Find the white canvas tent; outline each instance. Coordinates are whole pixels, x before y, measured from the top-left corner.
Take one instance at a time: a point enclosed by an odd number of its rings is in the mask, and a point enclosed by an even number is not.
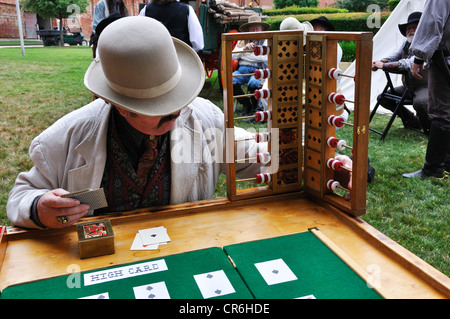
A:
[[[403,44],[406,39],[400,32],[398,28],[398,24],[406,23],[409,15],[413,12],[418,11],[422,12],[424,6],[425,0],[402,0],[393,11],[377,33],[373,39],[373,56],[372,61],[379,60],[392,54]],[[371,103],[370,108],[373,109],[377,101],[377,97],[383,90],[387,82],[383,71],[379,70],[372,73],[371,88]],[[354,82],[352,78],[344,77],[340,83],[340,88],[347,100],[354,100]],[[391,78],[395,87],[401,84],[401,76],[393,74],[391,74]],[[355,71],[355,63],[353,62],[343,74],[354,75]],[[381,107],[377,109],[377,113],[389,113],[391,112]],[[352,103],[346,103],[347,107],[352,110],[354,106]]]

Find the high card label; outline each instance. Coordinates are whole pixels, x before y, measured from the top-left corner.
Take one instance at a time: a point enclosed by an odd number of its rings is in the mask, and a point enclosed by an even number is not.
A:
[[[164,259],[152,261],[120,267],[98,271],[84,274],[84,285],[87,286],[111,281],[133,277],[168,270],[168,268]]]

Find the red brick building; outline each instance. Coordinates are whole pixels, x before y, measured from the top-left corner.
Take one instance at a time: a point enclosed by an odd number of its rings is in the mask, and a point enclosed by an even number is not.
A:
[[[17,16],[16,5],[15,0],[0,0],[0,38],[19,38],[19,30],[17,20]],[[23,32],[25,37],[36,38],[36,31],[37,19],[35,14],[21,12],[21,16]]]
[[[15,0],[0,0],[0,38],[19,38],[19,33]],[[23,37],[30,39],[37,38],[36,31],[38,29],[46,29],[58,26],[55,18],[52,21],[38,17],[34,14],[21,12],[22,25],[23,29]],[[90,5],[86,9],[86,13],[79,15],[77,21],[82,30],[82,31],[86,38],[90,38],[91,30],[92,17],[95,6],[100,0],[90,0]],[[149,1],[147,0],[124,0],[128,9],[130,15],[138,15],[140,6]],[[254,0],[228,0],[241,6],[247,6],[253,2],[253,6],[258,6]],[[271,8],[273,0],[256,0],[262,8],[267,9]],[[67,25],[66,20],[63,24]],[[195,0],[191,2],[194,4]]]
[[[0,0],[0,38],[19,38],[19,33],[15,0]],[[23,29],[24,37],[30,39],[37,38],[36,31],[38,29],[46,29],[58,26],[55,18],[52,21],[38,17],[34,14],[21,12],[22,25]],[[86,13],[79,15],[76,22],[81,28],[82,32],[88,40],[93,29],[91,29],[92,17],[95,6],[100,0],[90,0],[90,5],[86,9]],[[256,7],[260,6],[264,9],[270,9],[273,5],[273,0],[227,0],[242,6],[248,6],[250,5]],[[149,0],[124,0],[130,15],[138,15],[140,7]],[[328,6],[336,0],[319,0],[319,7]],[[193,6],[196,0],[191,0]],[[63,21],[66,26],[68,21]]]

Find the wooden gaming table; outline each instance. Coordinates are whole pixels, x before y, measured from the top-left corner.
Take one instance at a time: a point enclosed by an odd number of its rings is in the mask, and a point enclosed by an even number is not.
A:
[[[76,226],[58,230],[26,230],[10,227],[2,232],[0,247],[0,291],[14,285],[66,275],[75,271],[80,272],[132,263],[215,247],[220,247],[311,231],[330,249],[384,298],[450,298],[450,279],[446,276],[359,218],[366,212],[366,194],[369,110],[370,69],[372,46],[372,33],[310,32],[305,38],[301,31],[222,34],[224,73],[224,110],[227,133],[225,137],[227,160],[227,198],[222,198],[97,217],[86,218],[82,221],[109,218],[114,234],[115,254],[80,259]],[[273,135],[268,148],[273,156],[270,164],[279,164],[279,169],[265,174],[271,178],[268,184],[249,189],[238,189],[236,177],[235,153],[234,126],[231,53],[233,42],[242,39],[268,39],[268,66],[273,72],[267,88],[273,93],[264,116],[270,113],[268,128]],[[330,116],[336,115],[336,100],[331,98],[336,91],[336,79],[329,76],[330,71],[336,67],[336,55],[337,41],[356,41],[355,104],[353,131],[353,185],[350,201],[345,201],[329,183],[335,172],[326,163],[335,156],[335,146],[327,141],[336,134],[336,128],[329,123]],[[130,248],[138,230],[162,226],[167,229],[171,241],[166,245],[161,245],[157,251],[131,251]],[[306,82],[306,103],[303,113],[302,96],[303,78]],[[279,247],[288,250],[290,254],[297,254],[296,247]],[[305,130],[302,137],[302,122]]]
[[[8,226],[2,240],[3,252],[0,279],[0,289],[17,284],[70,274],[75,270],[84,271],[130,263],[213,247],[223,247],[228,245],[298,233],[316,227],[325,237],[324,242],[357,273],[369,283],[385,298],[450,298],[450,279],[357,217],[352,217],[328,204],[309,199],[303,192],[231,202],[225,198],[160,208],[152,211],[139,211],[101,217],[110,219],[115,237],[115,254],[84,259],[80,259],[78,248],[78,240],[75,226],[59,230],[24,230]],[[160,247],[158,251],[131,251],[130,247],[138,230],[158,226],[165,226],[171,239],[169,243]],[[92,217],[88,220],[100,219]]]

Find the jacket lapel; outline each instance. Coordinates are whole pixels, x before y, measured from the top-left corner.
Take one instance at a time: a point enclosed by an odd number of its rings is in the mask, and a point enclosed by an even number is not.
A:
[[[84,160],[85,164],[68,172],[68,191],[72,192],[89,188],[95,189],[100,187],[106,161],[107,147],[107,136],[109,117],[111,108],[111,104],[105,104],[103,108],[99,114],[98,119],[86,136],[75,149],[83,160]]]

